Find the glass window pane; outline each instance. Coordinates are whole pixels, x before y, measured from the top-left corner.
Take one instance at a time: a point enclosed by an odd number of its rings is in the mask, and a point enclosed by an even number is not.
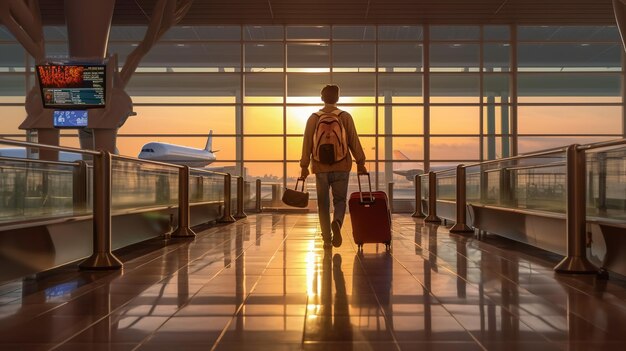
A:
[[[289,26],[286,28],[287,32],[287,40],[326,40],[330,39],[330,26]]]
[[[126,89],[127,93],[132,96],[135,103],[204,103],[208,102],[217,103],[235,103],[240,95],[241,91],[240,82],[240,76],[232,74],[168,73],[135,73],[132,77]]]
[[[431,137],[430,140],[431,160],[434,161],[443,160],[474,161],[479,160],[479,137]]]
[[[287,103],[321,103],[320,93],[322,88],[326,85],[330,83],[330,74],[324,73],[291,73],[287,75]]]
[[[244,26],[244,40],[256,40],[260,41],[271,40],[283,40],[284,36],[284,26]]]
[[[446,41],[451,40],[480,40],[480,26],[430,26],[430,36],[431,40],[442,40]]]
[[[400,161],[423,161],[424,149],[423,137],[409,137],[387,136],[385,137],[379,137],[379,150],[378,154],[379,160]],[[380,170],[384,172],[384,168]]]
[[[379,88],[378,89],[379,96],[378,101],[380,103],[423,103],[422,82],[422,74],[395,74],[379,74],[378,79]]]
[[[245,52],[245,72],[280,72],[284,71],[284,47],[282,43],[246,43],[244,48]]]
[[[510,103],[509,79],[511,77],[507,74],[485,74],[483,77],[483,101],[489,103]]]
[[[287,68],[289,72],[328,72],[330,63],[330,49],[328,44],[318,43],[301,43],[297,44],[287,44]]]
[[[213,129],[213,134],[235,134],[235,106],[134,106],[134,110],[138,114],[129,118],[120,130],[120,134],[170,134],[174,132],[182,134],[195,134],[208,135],[209,131]],[[214,142],[213,148],[222,150],[223,149]],[[206,144],[206,137],[204,140]]]
[[[367,135],[371,135],[375,134],[375,119],[376,119],[374,106],[342,106],[340,103],[339,108],[346,111],[350,113],[353,118],[357,132],[360,136]]]
[[[567,74],[549,73],[541,74],[518,74],[518,102],[522,103],[529,102],[556,102],[560,103],[565,102],[621,102],[621,78],[620,74],[595,74],[591,73],[581,74],[571,73]]]
[[[0,56],[0,70],[5,71],[9,68],[13,69],[16,68],[25,68],[25,50],[18,44],[0,44],[0,52],[2,53]]]
[[[518,26],[518,40],[523,41],[620,41],[620,36],[616,26]]]
[[[418,72],[422,71],[423,64],[422,61],[422,44],[384,44],[380,43],[378,47],[378,59],[379,71],[384,72]]]
[[[490,135],[499,134],[511,134],[510,111],[510,106],[506,105],[486,104],[483,108],[483,133]]]
[[[284,160],[283,149],[283,137],[244,137],[243,143],[244,145],[244,160]]]
[[[430,134],[479,134],[480,130],[479,110],[479,106],[431,106],[430,113]]]
[[[511,152],[512,138],[509,136],[502,136],[504,137],[496,136],[491,137],[487,137],[483,138],[483,160],[490,160],[509,157],[513,154]]]
[[[431,93],[431,102],[438,103],[479,103],[480,85],[479,74],[432,74],[431,77],[430,87]]]
[[[322,106],[321,104],[319,107],[313,106],[288,106],[286,110],[287,115],[286,119],[287,125],[287,134],[299,135],[303,135],[306,125],[308,118],[314,113],[318,111]]]
[[[24,103],[26,93],[25,78],[24,73],[0,73],[0,102],[9,103],[11,102],[16,103]],[[4,115],[3,118],[3,122],[4,124]],[[24,110],[23,106],[21,110]]]
[[[518,106],[518,133],[524,134],[621,134],[622,126],[622,106]]]
[[[246,171],[246,179],[251,182],[261,178],[262,184],[262,197],[264,206],[266,205],[270,205],[271,197],[271,184],[281,184],[282,188],[283,176],[283,162],[244,162],[244,166]],[[276,199],[277,202],[280,202],[280,199]],[[310,182],[307,178],[307,184]]]
[[[0,26],[0,40],[7,41],[13,41],[15,40],[14,36],[3,26]],[[45,32],[48,27],[44,27],[44,34],[45,36]]]
[[[256,73],[254,74],[246,74],[244,77],[245,90],[244,103],[282,103],[284,94],[284,74],[268,73]]]
[[[241,38],[241,26],[174,26],[167,31],[163,36],[162,40],[191,41],[239,41]]]
[[[186,44],[163,43],[155,45],[141,61],[141,67],[160,67],[169,68],[175,71],[184,71],[229,72],[239,72],[241,69],[241,45],[228,43]]]
[[[430,61],[431,71],[478,71],[479,67],[479,61],[480,53],[478,44],[463,44],[455,43],[453,44],[431,44],[430,55]]]
[[[338,85],[340,88],[340,95],[339,104],[354,103],[371,103],[375,102],[375,90],[376,80],[375,74],[361,73],[337,73],[333,75],[333,83]]]
[[[271,107],[249,106],[244,106],[244,134],[283,134],[283,107]]]
[[[332,30],[333,40],[352,40],[356,41],[365,40],[376,40],[375,26],[333,26]]]
[[[302,147],[303,139],[300,135],[299,137],[287,137],[287,161],[299,161],[301,157],[302,151]]]
[[[128,26],[112,25],[109,36],[109,41],[135,41],[139,42],[144,38],[147,28],[146,26]],[[61,30],[63,34],[62,39],[67,40],[66,28],[61,26]]]
[[[333,72],[375,72],[375,44],[333,44]]]
[[[486,43],[484,46],[483,58],[484,56],[483,70],[489,72],[508,72],[510,69],[510,45],[506,43],[502,43],[492,44]]]
[[[519,44],[518,51],[518,70],[523,71],[621,71],[621,59],[622,45],[618,43],[612,44],[598,44],[590,43],[562,44],[551,43],[547,44]]]
[[[505,25],[494,25],[492,26],[488,25],[484,26],[483,33],[484,40],[499,40],[506,41],[510,40],[510,27]]]
[[[577,143],[582,145],[592,143],[610,140],[614,140],[615,136],[597,136],[589,137],[561,136],[539,137],[530,137],[520,136],[518,139],[518,153],[526,153],[565,146]]]
[[[384,134],[423,134],[423,106],[393,106],[389,105],[384,107],[379,107],[379,124],[378,122],[379,133]]]
[[[0,134],[22,134],[25,132],[23,130],[19,130],[19,125],[23,122],[26,117],[26,114],[24,106],[0,106],[0,116],[2,116],[2,123],[0,123]],[[0,144],[0,147],[8,147],[8,146]],[[20,100],[24,101],[23,96]],[[4,101],[1,98],[0,101]]]
[[[423,28],[420,26],[378,26],[378,39],[391,41],[396,40],[410,40],[419,41],[423,40]]]

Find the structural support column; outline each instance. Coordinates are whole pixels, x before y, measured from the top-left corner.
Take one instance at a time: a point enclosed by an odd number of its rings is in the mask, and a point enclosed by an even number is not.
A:
[[[422,218],[426,217],[423,212],[422,209],[421,178],[419,177],[421,176],[416,174],[414,178],[415,192],[415,211],[412,215],[412,217],[418,218]]]
[[[586,245],[586,155],[584,150],[578,150],[578,144],[568,146],[566,153],[567,161],[566,212],[566,225],[567,235],[566,239],[567,255],[554,269],[557,273],[597,273],[599,269],[587,260]]]
[[[196,236],[196,234],[190,227],[190,217],[189,186],[190,170],[188,166],[185,166],[179,169],[179,179],[178,202],[178,228],[172,233],[171,237],[176,238],[192,238]]]
[[[437,185],[436,174],[432,171],[428,173],[429,180],[428,203],[428,215],[424,221],[431,223],[441,223],[441,219],[437,215]]]
[[[93,254],[79,265],[79,269],[92,270],[97,270],[120,269],[123,265],[112,252],[111,237],[111,171],[112,157],[110,152],[102,151],[100,155],[94,156],[93,205]]]
[[[463,164],[457,166],[456,175],[456,222],[454,226],[450,229],[450,232],[459,233],[474,233],[473,229],[468,226],[466,222],[466,170]]]

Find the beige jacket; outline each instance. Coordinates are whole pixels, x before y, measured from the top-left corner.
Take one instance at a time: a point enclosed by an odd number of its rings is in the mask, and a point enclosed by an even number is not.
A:
[[[365,165],[365,155],[359,140],[352,116],[347,112],[343,111],[338,117],[345,129],[348,145],[351,152],[342,160],[330,165],[320,163],[312,158],[313,144],[313,140],[317,122],[319,117],[314,113],[308,118],[303,138],[302,154],[299,165],[303,168],[308,168],[312,160],[312,173],[321,173],[339,171],[344,171],[349,172],[352,167],[352,155],[358,165]],[[332,112],[338,108],[331,106],[325,106],[322,110],[326,112]]]

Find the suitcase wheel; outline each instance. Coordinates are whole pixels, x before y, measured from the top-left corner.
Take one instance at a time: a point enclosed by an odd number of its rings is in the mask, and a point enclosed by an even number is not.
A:
[[[385,245],[386,251],[391,251],[391,241],[387,241],[389,242],[385,242]]]
[[[358,251],[362,252],[363,250],[363,243],[357,243],[357,247]]]

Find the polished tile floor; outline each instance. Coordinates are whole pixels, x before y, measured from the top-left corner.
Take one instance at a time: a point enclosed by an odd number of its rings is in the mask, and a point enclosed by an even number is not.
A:
[[[622,350],[626,348],[626,284],[618,280],[603,281],[591,276],[556,275],[552,270],[554,256],[533,254],[508,241],[491,237],[483,241],[450,234],[444,226],[427,225],[406,215],[393,215],[393,252],[386,252],[383,245],[366,244],[363,254],[357,254],[348,219],[344,231],[344,244],[341,248],[324,251],[317,231],[316,216],[301,214],[264,214],[249,217],[231,225],[212,227],[201,232],[194,241],[172,241],[138,257],[122,256],[126,264],[123,272],[79,272],[70,267],[39,277],[0,286],[0,350],[385,350]]]

